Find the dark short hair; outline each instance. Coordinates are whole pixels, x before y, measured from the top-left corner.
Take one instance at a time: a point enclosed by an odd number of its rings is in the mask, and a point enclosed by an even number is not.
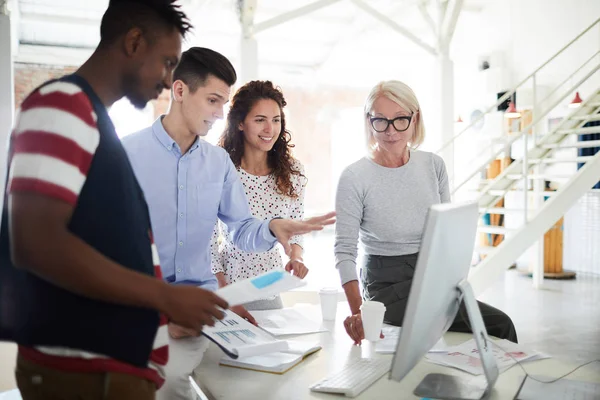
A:
[[[229,60],[221,54],[211,49],[200,47],[193,47],[182,53],[181,59],[173,74],[173,81],[180,80],[187,85],[192,93],[205,83],[208,76],[212,75],[223,81],[229,86],[233,86],[237,79],[237,75],[233,66]]]
[[[176,29],[183,37],[192,27],[187,17],[180,9],[180,5],[176,4],[177,0],[110,0],[109,5],[102,18],[100,29],[100,46],[106,46],[112,44],[120,37],[124,35],[130,30],[135,27],[141,29],[144,35],[151,40],[161,31]]]

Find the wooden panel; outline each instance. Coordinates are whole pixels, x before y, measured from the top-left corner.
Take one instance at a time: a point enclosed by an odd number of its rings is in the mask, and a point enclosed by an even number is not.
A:
[[[486,179],[493,179],[497,176],[512,162],[511,158],[506,157],[503,159],[496,159],[490,163],[486,172]],[[480,233],[480,242],[482,246],[497,246],[504,240],[504,235],[498,234]],[[504,226],[504,214],[487,214],[483,217],[486,218],[486,223],[491,226]],[[495,207],[504,207],[504,198],[495,204]],[[484,259],[484,256],[480,257]]]
[[[564,216],[546,232],[544,236],[544,273],[563,273],[563,236]]]

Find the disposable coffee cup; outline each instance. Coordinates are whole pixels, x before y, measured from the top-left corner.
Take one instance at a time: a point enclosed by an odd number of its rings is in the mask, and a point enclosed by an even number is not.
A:
[[[323,320],[335,320],[336,316],[337,309],[337,305],[338,289],[334,288],[323,288],[319,291],[321,308]]]
[[[364,301],[361,306],[361,316],[365,338],[367,340],[375,342],[379,340],[386,308],[383,303],[375,301]]]

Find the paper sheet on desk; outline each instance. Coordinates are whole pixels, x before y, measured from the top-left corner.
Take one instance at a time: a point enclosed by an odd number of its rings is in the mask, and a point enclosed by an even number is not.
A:
[[[394,326],[383,326],[382,331],[384,338],[380,340],[376,343],[376,352],[384,354],[392,354],[396,352],[396,350],[400,334],[401,328]],[[442,336],[430,351],[430,353],[447,352],[447,346]]]
[[[230,307],[272,297],[284,292],[306,285],[306,282],[294,276],[282,269],[275,269],[252,278],[236,282],[217,290],[215,293],[227,301]]]
[[[291,335],[307,334],[328,331],[322,325],[321,321],[314,321],[295,308],[283,308],[283,309],[252,311],[251,313],[260,327],[274,335],[278,336]]]
[[[474,375],[484,374],[476,343],[473,338],[459,345],[448,347],[447,353],[443,354],[429,354],[425,356],[429,362],[459,369]],[[491,346],[491,350],[501,373],[515,365],[514,358],[521,363],[545,358],[549,358],[547,355],[530,350],[521,345],[502,339],[504,340],[492,340],[499,346]]]

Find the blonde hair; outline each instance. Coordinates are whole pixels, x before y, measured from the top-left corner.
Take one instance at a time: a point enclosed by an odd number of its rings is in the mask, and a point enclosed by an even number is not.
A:
[[[425,128],[423,123],[422,114],[418,100],[412,89],[401,81],[394,80],[380,82],[372,88],[365,102],[364,109],[365,127],[366,143],[369,154],[374,150],[376,143],[372,133],[372,129],[369,119],[369,115],[372,110],[373,104],[377,98],[384,96],[391,100],[407,111],[413,113],[413,118],[411,123],[415,124],[414,133],[409,143],[410,148],[416,149],[422,144],[425,138]]]

